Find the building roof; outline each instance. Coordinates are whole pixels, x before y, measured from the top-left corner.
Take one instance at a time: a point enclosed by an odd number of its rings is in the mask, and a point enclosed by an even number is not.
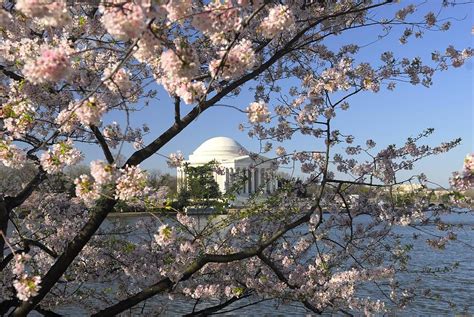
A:
[[[248,152],[243,146],[236,141],[231,138],[225,137],[215,137],[206,141],[199,146],[189,157],[189,162],[206,162],[214,160],[220,161],[220,162],[237,158],[247,154]]]

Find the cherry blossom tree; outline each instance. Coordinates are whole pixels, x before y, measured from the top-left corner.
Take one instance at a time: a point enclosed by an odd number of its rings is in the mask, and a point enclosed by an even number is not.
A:
[[[403,226],[443,225],[439,214],[457,212],[454,207],[469,203],[458,190],[448,194],[444,206],[428,209],[431,197],[424,174],[401,179],[398,172],[410,170],[422,158],[447,152],[461,142],[455,139],[435,147],[419,144],[434,131],[429,129],[397,146],[391,145],[377,152],[372,139],[356,146],[354,137],[332,127],[337,113],[348,109],[351,95],[395,88],[397,83],[430,86],[435,73],[461,66],[474,50],[450,46],[433,52],[431,61],[397,56],[391,51],[380,52],[380,60],[357,63],[358,43],[347,43],[333,50],[325,42],[349,31],[363,34],[368,27],[399,35],[401,44],[421,38],[424,32],[449,31],[451,21],[438,18],[450,5],[447,0],[439,12],[423,12],[423,6],[397,4],[390,0],[292,1],[246,0],[202,1],[183,0],[137,1],[113,0],[102,1],[5,0],[0,11],[0,162],[11,169],[34,168],[36,174],[26,183],[0,195],[0,274],[1,313],[24,317],[33,310],[51,316],[61,308],[82,309],[97,316],[114,316],[159,295],[158,307],[181,296],[197,303],[189,315],[204,315],[217,312],[242,299],[270,299],[301,303],[309,312],[382,312],[391,307],[403,307],[418,294],[413,285],[402,285],[396,276],[411,269],[407,264],[408,251],[393,229]],[[224,97],[235,96],[250,87],[255,91],[255,101],[240,109],[248,118],[241,128],[265,144],[261,153],[269,155],[275,145],[274,166],[298,163],[307,180],[297,183],[311,192],[301,197],[291,181],[269,198],[258,190],[243,210],[201,225],[184,213],[164,213],[132,226],[105,221],[118,203],[171,209],[165,201],[166,190],[149,187],[146,171],[139,167],[206,111],[212,111]],[[75,197],[43,187],[45,181],[84,159],[80,144],[92,144],[102,151],[103,159],[90,162],[90,173],[75,178]],[[133,127],[129,119],[146,104],[155,107],[157,89],[165,89],[174,108],[174,121],[164,132],[147,126]],[[454,174],[453,184],[461,190],[473,186],[473,155],[467,157],[463,173]],[[306,151],[287,149],[281,143],[299,135],[313,139]],[[362,298],[356,291],[362,283],[373,283],[380,290],[381,299]],[[414,199],[397,201],[397,185],[420,183],[423,189],[410,191]],[[457,237],[447,228],[429,245],[442,248]],[[178,166],[184,158],[179,152],[168,156],[169,165]],[[118,159],[130,145],[135,150],[121,165]],[[109,118],[111,113],[124,117],[125,127]],[[134,241],[129,238],[131,232],[142,233]],[[200,301],[209,303],[205,308],[195,309]],[[144,142],[144,135],[154,136],[149,144]],[[260,153],[252,153],[258,168]]]

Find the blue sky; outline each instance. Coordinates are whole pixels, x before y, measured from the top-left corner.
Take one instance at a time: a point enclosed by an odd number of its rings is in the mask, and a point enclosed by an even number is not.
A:
[[[473,61],[469,60],[463,67],[435,74],[434,83],[431,88],[400,83],[394,91],[382,90],[378,93],[364,93],[353,97],[350,102],[351,108],[345,112],[339,112],[333,123],[345,134],[353,134],[361,144],[370,138],[374,139],[380,147],[395,143],[401,144],[407,137],[416,135],[424,129],[430,127],[435,129],[435,133],[426,143],[432,145],[460,137],[464,140],[460,146],[448,153],[421,161],[414,172],[424,171],[433,181],[446,186],[451,172],[462,168],[462,160],[467,153],[474,151],[473,136]],[[395,29],[391,35],[382,40],[362,48],[357,58],[357,62],[377,60],[383,51],[390,50],[397,56],[413,57],[418,56],[429,62],[432,50],[443,51],[449,44],[459,49],[472,46],[472,36],[473,16],[469,6],[462,5],[447,9],[441,17],[452,17],[460,21],[453,21],[451,29],[447,32],[426,32],[423,39],[410,39],[407,45],[402,45],[397,41],[404,29]],[[232,137],[251,151],[259,151],[259,140],[249,138],[246,133],[238,130],[239,123],[245,122],[246,118],[243,113],[224,107],[216,107],[208,110],[169,143],[161,149],[160,153],[165,155],[180,150],[187,156],[204,141],[215,136],[225,136]],[[151,136],[146,138],[147,142],[158,135],[173,122],[173,107],[166,92],[159,88],[158,100],[132,117],[132,124],[137,125],[147,123],[151,129]],[[337,48],[352,41],[359,45],[370,44],[381,34],[379,27],[357,31],[335,38],[325,43],[331,48]],[[244,89],[239,97],[226,99],[220,102],[244,109],[253,99],[253,94]],[[167,168],[164,158],[157,155],[143,163],[143,167],[150,169],[158,169],[165,172],[176,173]],[[287,144],[288,148],[307,149],[308,139],[298,138]],[[423,16],[428,9],[438,11],[440,1],[428,1],[420,10]],[[101,158],[101,153],[96,149],[86,148],[87,160]],[[398,4],[386,9],[382,14],[398,10],[402,6]],[[186,112],[188,106],[183,106],[182,113]],[[127,149],[124,153],[130,153],[132,149]]]

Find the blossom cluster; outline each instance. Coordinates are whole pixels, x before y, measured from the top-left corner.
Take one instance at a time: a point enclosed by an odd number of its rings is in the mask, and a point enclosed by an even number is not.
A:
[[[170,21],[171,22],[183,22],[183,20],[189,16],[192,12],[192,1],[190,0],[169,0],[166,5],[163,5],[164,9],[168,12],[167,17]]]
[[[136,50],[134,52],[134,57],[140,62],[144,63],[148,63],[153,66],[155,66],[159,63],[155,60],[157,60],[159,55],[161,55],[162,46],[159,39],[150,31],[145,31],[138,42]]]
[[[199,81],[193,81],[193,77],[197,74],[200,63],[196,53],[190,44],[183,41],[176,41],[175,46],[175,50],[170,49],[163,52],[161,56],[160,66],[164,74],[160,80],[166,90],[171,94],[181,97],[185,102],[189,104],[194,102],[201,98],[206,91],[206,88],[203,82]]]
[[[255,53],[252,47],[252,44],[249,40],[245,39],[239,42],[228,51],[223,50],[219,52],[220,58],[212,60],[209,64],[209,68],[210,72],[213,77],[219,77],[228,80],[240,77],[249,69],[251,69],[256,63],[256,58]]]
[[[155,191],[148,185],[148,174],[138,166],[129,166],[119,169],[113,164],[109,164],[102,161],[92,161],[90,165],[91,176],[84,174],[75,179],[76,191],[76,196],[80,198],[86,205],[91,206],[98,199],[103,196],[129,202],[133,202],[141,200],[154,206],[162,205],[164,198],[168,192],[163,188]]]
[[[120,40],[126,41],[130,39],[138,38],[146,26],[145,13],[141,6],[132,2],[115,1],[115,3],[111,3],[103,9],[102,23],[106,29],[111,35]]]
[[[57,116],[54,122],[58,125],[58,129],[60,132],[69,133],[73,132],[75,129],[79,127],[80,123],[76,113],[74,111],[74,105],[72,102],[68,107],[60,112]]]
[[[74,180],[75,188],[75,193],[77,197],[83,201],[86,206],[92,206],[95,201],[100,198],[100,192],[101,188],[95,184],[93,180],[89,175],[83,174]]]
[[[257,102],[252,102],[247,109],[247,114],[249,122],[256,124],[258,123],[269,122],[270,120],[270,113],[268,109],[268,105],[263,101],[259,101]]]
[[[135,199],[146,196],[151,189],[147,185],[147,174],[143,171],[137,166],[127,166],[119,172],[122,174],[117,178],[116,183],[116,189],[115,198],[125,201],[129,201]]]
[[[93,125],[99,125],[102,116],[107,110],[107,105],[103,102],[93,97],[92,97],[85,101],[79,101],[78,103],[70,105],[69,111],[71,111],[70,119],[72,120],[77,119],[81,123],[86,126]]]
[[[15,8],[21,12],[26,16],[32,18],[36,18],[42,25],[55,27],[64,25],[68,23],[71,19],[71,18],[68,12],[66,0],[57,0],[53,1],[43,0],[18,0],[16,3]]]
[[[71,65],[67,51],[62,48],[44,48],[42,51],[40,56],[35,60],[30,60],[24,65],[23,72],[26,78],[33,83],[38,84],[48,82],[57,82],[67,77],[71,70]]]
[[[285,5],[280,4],[273,7],[269,9],[268,16],[264,19],[260,25],[259,29],[265,38],[271,39],[280,33],[284,31],[290,30],[294,23],[294,17],[289,7]]]
[[[175,50],[170,49],[165,51],[161,55],[161,67],[164,73],[169,77],[175,76],[182,80],[185,79],[190,79],[197,74],[197,70],[200,64],[196,53],[190,44],[184,41],[177,41],[175,44]]]
[[[53,145],[52,149],[50,149],[42,154],[40,158],[40,162],[42,167],[47,173],[52,174],[58,173],[62,171],[64,167],[76,164],[83,159],[82,153],[78,149],[74,148],[72,139],[68,139],[65,141],[59,142]]]
[[[109,124],[105,126],[102,132],[108,144],[111,148],[116,148],[119,143],[119,141],[123,139],[123,134],[121,130],[120,125],[116,122],[112,122],[112,124]]]
[[[13,285],[16,291],[16,295],[18,299],[24,301],[28,301],[32,297],[36,296],[40,288],[41,278],[40,276],[29,273],[26,269],[26,264],[31,260],[31,256],[25,253],[14,254],[14,259],[15,263],[12,272],[16,277],[13,283]]]
[[[27,132],[34,125],[35,121],[35,113],[36,109],[31,103],[26,100],[20,100],[13,97],[11,100],[3,105],[1,109],[0,116],[3,120],[4,126],[14,137],[19,137]]]
[[[90,162],[90,172],[96,183],[100,185],[104,185],[113,183],[117,177],[117,170],[115,165],[108,164],[103,161],[98,160]]]
[[[91,206],[102,195],[110,195],[110,190],[117,181],[120,176],[120,170],[114,165],[109,164],[99,160],[90,162],[90,171],[92,178],[88,175],[84,174],[75,179],[76,191],[76,196],[83,200],[86,205]]]
[[[214,45],[225,45],[229,44],[229,34],[233,34],[241,29],[242,20],[239,9],[233,5],[232,1],[226,0],[224,1],[211,1],[208,5],[204,7],[202,11],[194,15],[192,22],[193,26],[208,36]]]
[[[173,241],[176,237],[176,233],[174,229],[168,225],[163,225],[159,227],[158,232],[158,233],[154,235],[155,241],[160,247],[164,247],[172,243],[173,243]]]
[[[104,72],[104,76],[106,86],[113,92],[118,92],[124,97],[128,96],[131,92],[132,87],[132,83],[130,80],[130,74],[126,69],[121,68],[117,70],[113,74],[114,68],[106,68]]]
[[[319,95],[323,91],[334,92],[340,90],[348,90],[351,86],[348,80],[348,73],[351,69],[351,61],[347,59],[341,59],[337,65],[326,70],[321,73],[321,78],[316,81],[312,87],[311,93]]]
[[[22,168],[25,164],[27,160],[25,152],[20,149],[14,144],[11,143],[11,140],[0,140],[0,162],[5,166],[13,168],[18,169]]]
[[[171,153],[168,157],[167,163],[170,168],[177,167],[181,166],[183,161],[184,161],[184,155],[179,151],[175,153]]]
[[[459,67],[463,65],[466,59],[471,58],[474,54],[474,49],[471,48],[462,50],[463,51],[456,50],[453,46],[449,46],[446,50],[446,56],[448,56],[451,60],[453,67]]]
[[[176,89],[175,92],[179,97],[181,97],[186,104],[191,104],[200,100],[202,96],[206,93],[206,88],[205,84],[201,81],[197,81],[193,82],[181,82]]]

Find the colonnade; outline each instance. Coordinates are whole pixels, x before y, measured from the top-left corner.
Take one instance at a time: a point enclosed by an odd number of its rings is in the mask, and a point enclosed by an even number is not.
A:
[[[252,169],[244,167],[230,167],[224,168],[224,174],[222,175],[214,173],[214,177],[219,186],[221,191],[224,192],[230,189],[233,184],[238,184],[240,188],[239,187],[240,194],[246,195],[254,193],[258,190],[262,190],[268,193],[274,192],[277,188],[277,183],[276,179],[272,178],[269,172],[270,168],[254,168]],[[177,173],[178,191],[186,186],[186,174],[184,168],[178,168]],[[245,182],[242,181],[245,177]]]
[[[276,181],[269,176],[267,168],[256,168],[252,169],[240,167],[234,168],[225,168],[225,175],[224,173],[225,181],[225,190],[228,190],[234,183],[239,182],[241,189],[241,194],[249,194],[254,193],[258,190],[264,189],[268,194],[276,190]],[[242,181],[243,178],[247,178],[244,184]]]

